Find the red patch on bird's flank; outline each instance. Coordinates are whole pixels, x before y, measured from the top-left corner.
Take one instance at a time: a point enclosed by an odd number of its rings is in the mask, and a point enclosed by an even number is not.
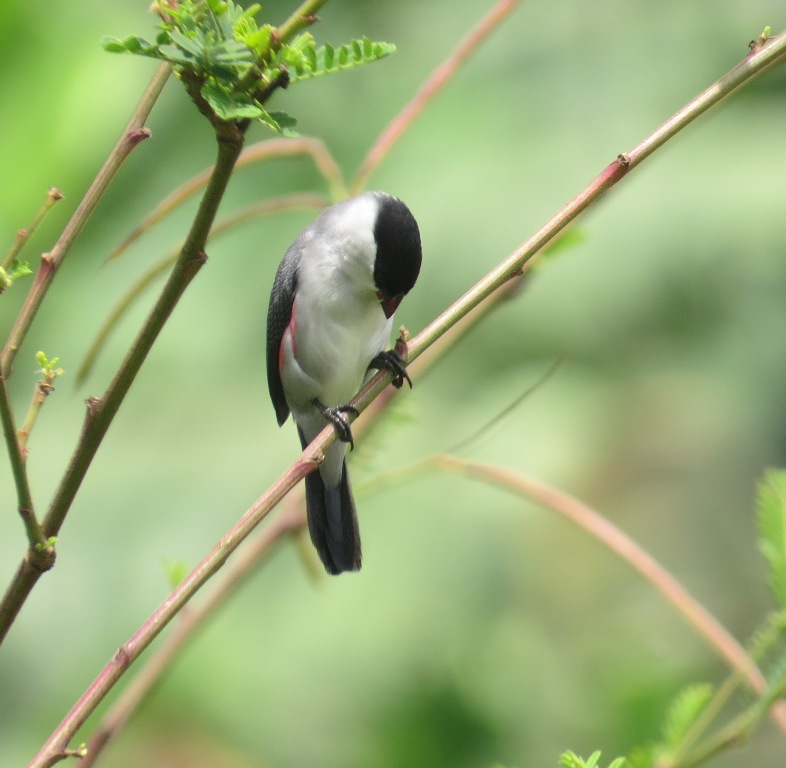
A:
[[[291,315],[289,323],[284,331],[279,348],[278,361],[279,370],[283,370],[284,356],[284,344],[288,334],[291,339],[292,353],[294,357],[296,354],[296,316],[295,303],[293,302]]]

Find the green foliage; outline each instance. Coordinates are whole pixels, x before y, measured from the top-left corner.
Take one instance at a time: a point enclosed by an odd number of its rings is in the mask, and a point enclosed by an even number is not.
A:
[[[57,536],[49,536],[44,542],[40,542],[35,544],[35,549],[38,551],[42,551],[46,549],[49,549],[54,547],[57,541]]]
[[[667,712],[663,728],[663,740],[666,747],[672,750],[679,747],[710,701],[713,695],[713,687],[708,684],[696,684],[687,687],[680,692],[673,701]]]
[[[768,470],[758,486],[757,510],[759,533],[759,547],[769,566],[769,585],[780,608],[786,608],[786,472],[779,470]]]
[[[600,751],[596,751],[585,760],[571,751],[567,751],[560,756],[560,766],[563,768],[597,768],[601,753]],[[609,768],[625,768],[627,760],[623,757],[617,757],[609,766]]]
[[[39,351],[36,355],[36,359],[40,367],[39,372],[43,378],[39,385],[46,395],[53,389],[54,381],[65,372],[63,369],[58,367],[59,357],[55,357],[49,360],[43,351]]]
[[[292,45],[283,47],[278,58],[289,67],[291,83],[350,68],[377,60],[395,52],[395,45],[381,42],[373,42],[366,37],[335,48],[328,44],[317,48],[314,39],[308,32],[295,39]]]
[[[161,0],[153,6],[161,18],[160,31],[153,44],[134,34],[123,39],[105,38],[102,45],[109,52],[126,52],[170,62],[182,80],[197,83],[200,95],[220,121],[257,120],[282,135],[295,135],[295,119],[283,112],[268,112],[263,104],[275,88],[375,61],[395,52],[395,45],[382,42],[373,42],[366,37],[335,48],[330,45],[317,46],[314,37],[308,32],[299,34],[291,40],[280,40],[276,29],[270,24],[259,25],[254,17],[262,9],[256,4],[245,10],[239,5],[221,0],[182,0],[174,10]]]
[[[4,269],[0,266],[0,293],[12,285],[15,280],[21,277],[33,274],[27,262],[15,259],[11,263],[9,270]]]
[[[183,580],[189,572],[189,566],[182,560],[171,561],[165,557],[162,564],[168,582],[172,588],[177,587]]]

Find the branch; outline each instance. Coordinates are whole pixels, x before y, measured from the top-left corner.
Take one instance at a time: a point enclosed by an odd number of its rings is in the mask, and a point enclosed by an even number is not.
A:
[[[169,64],[161,64],[157,70],[119,139],[51,251],[42,255],[40,268],[0,357],[0,375],[6,379],[10,377],[16,355],[60,266],[89,218],[130,153],[141,141],[149,136],[150,132],[143,127],[171,72]]]
[[[61,200],[63,196],[61,192],[56,187],[51,187],[48,191],[44,202],[28,227],[19,230],[13,244],[5,258],[2,264],[2,269],[8,270],[38,226],[57,201]],[[0,286],[0,292],[2,292],[2,286]]]
[[[43,553],[46,548],[46,538],[35,514],[30,487],[26,471],[24,455],[19,440],[4,378],[0,377],[0,420],[2,424],[5,440],[8,449],[11,468],[16,488],[18,508],[26,529],[29,546],[28,556],[41,561],[38,566],[43,567],[46,561],[54,559],[50,555],[43,559]]]
[[[311,155],[318,170],[328,183],[331,197],[335,201],[342,199],[347,194],[339,168],[321,140],[309,137],[300,137],[295,139],[281,138],[269,139],[250,145],[244,149],[236,164],[236,168],[274,158],[295,155]],[[202,188],[208,181],[212,168],[207,168],[186,182],[160,202],[120,244],[112,253],[109,258],[113,260],[120,258],[126,250],[151,228]]]
[[[309,448],[301,457],[243,516],[238,522],[179,585],[129,640],[121,647],[50,737],[30,764],[28,768],[46,768],[59,760],[76,732],[130,666],[199,589],[220,569],[229,557],[276,504],[280,501],[311,471],[317,467],[317,451]]]
[[[292,533],[302,530],[306,524],[303,497],[290,495],[287,500],[289,504],[264,530],[257,540],[244,550],[225,572],[210,594],[199,606],[185,614],[179,624],[105,716],[89,743],[88,755],[84,766],[93,765],[98,755],[140,706],[189,639],[245,580],[272,548]],[[430,366],[447,353],[490,312],[512,296],[508,286],[504,286],[493,298],[457,325],[409,369],[412,378],[420,378]],[[366,411],[363,421],[354,430],[355,437],[362,439],[378,420],[385,408],[391,404],[396,390],[389,386]]]
[[[352,194],[357,194],[364,186],[374,170],[404,133],[425,108],[447,84],[466,60],[517,5],[518,0],[499,0],[487,15],[479,21],[448,59],[439,64],[412,98],[387,126],[368,152],[351,185]]]
[[[80,439],[52,500],[42,525],[45,538],[56,537],[85,475],[113,419],[163,326],[185,290],[206,260],[204,249],[206,240],[243,143],[243,135],[233,123],[226,123],[218,132],[218,156],[214,170],[179,257],[156,303],[102,398],[90,398]],[[27,567],[23,563],[12,581],[0,607],[0,640],[4,637],[16,615],[40,576],[40,571]]]
[[[122,728],[141,705],[187,643],[217,608],[225,604],[228,597],[239,588],[262,563],[273,547],[283,539],[303,528],[305,524],[305,512],[302,503],[294,503],[286,506],[264,530],[258,538],[238,556],[231,569],[205,600],[195,609],[182,612],[178,622],[154,655],[109,709],[88,742],[87,754],[80,765],[84,768],[92,767],[108,743]]]
[[[757,694],[762,695],[768,690],[767,681],[745,650],[717,619],[683,587],[677,579],[633,540],[596,511],[569,495],[523,474],[493,466],[464,460],[453,456],[443,455],[435,458],[432,463],[439,469],[474,478],[502,487],[558,513],[585,531],[617,555],[630,567],[644,577],[732,669],[742,675]],[[782,731],[786,734],[786,701],[772,707],[772,716]]]
[[[533,257],[539,251],[657,149],[713,106],[719,103],[750,79],[786,57],[786,32],[766,42],[763,48],[753,50],[744,60],[703,92],[693,99],[655,131],[628,152],[621,154],[600,173],[593,181],[510,255],[430,324],[407,345],[408,360],[414,360],[459,319],[470,312],[507,281],[520,276],[530,267]],[[392,377],[386,373],[380,373],[367,383],[351,404],[361,408],[368,404]]]
[[[27,529],[30,546],[0,603],[0,640],[1,644],[26,598],[42,573],[51,568],[55,559],[54,548],[48,545],[49,536],[43,532],[35,517],[24,468],[24,462],[15,429],[13,435],[7,430],[13,426],[13,417],[5,383],[11,374],[16,355],[59,268],[73,243],[125,160],[136,145],[150,133],[143,126],[170,73],[169,65],[160,65],[112,151],[68,223],[52,251],[42,256],[41,265],[0,356],[0,411],[19,498],[19,509]],[[49,191],[54,203],[59,194]],[[23,461],[18,472],[18,460]]]

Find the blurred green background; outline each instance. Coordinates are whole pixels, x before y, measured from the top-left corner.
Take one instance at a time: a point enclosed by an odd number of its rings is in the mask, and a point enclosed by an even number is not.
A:
[[[291,542],[285,542],[184,653],[143,711],[106,753],[102,765],[288,768],[555,766],[563,749],[614,757],[656,736],[666,703],[687,682],[722,680],[726,668],[651,588],[595,543],[557,517],[494,488],[435,473],[372,492],[375,477],[451,447],[490,420],[564,355],[559,372],[464,455],[537,475],[591,504],[628,532],[666,566],[742,640],[772,607],[756,545],[753,492],[764,467],[786,465],[786,229],[786,69],[781,67],[753,83],[656,154],[581,222],[584,240],[539,271],[518,300],[507,303],[399,398],[387,424],[351,456],[365,555],[362,573],[312,582]],[[264,321],[270,285],[280,256],[314,212],[298,211],[246,224],[211,244],[209,261],[179,305],[122,408],[60,534],[57,568],[36,587],[0,654],[0,765],[24,765],[111,656],[169,592],[162,561],[196,562],[297,455],[292,425],[278,430],[264,380]],[[396,319],[417,332],[572,197],[620,152],[628,149],[743,57],[765,24],[782,31],[786,12],[777,0],[529,1],[488,40],[379,167],[369,185],[401,195],[419,219],[426,254],[420,279]],[[155,67],[152,61],[103,53],[102,35],[154,34],[145,3],[0,4],[0,98],[5,116],[0,134],[0,251],[30,219],[51,184],[66,195],[33,239],[29,259],[50,247],[112,145]],[[104,265],[109,250],[168,192],[213,161],[213,136],[174,81],[169,83],[148,124],[154,136],[137,149],[64,264],[16,364],[10,388],[20,422],[36,379],[35,351],[59,356],[66,371],[32,436],[29,465],[36,504],[44,510],[78,437],[86,397],[102,392],[153,298],[149,292],[117,331],[87,385],[74,387],[74,374],[98,325],[139,273],[181,239],[194,203],[151,232],[119,264]],[[349,178],[382,128],[492,3],[329,2],[316,37],[336,44],[361,35],[396,42],[400,52],[378,64],[294,87],[273,103],[297,116],[302,133],[322,137]],[[309,161],[288,159],[244,169],[233,179],[222,214],[285,191],[326,189]],[[25,548],[6,461],[0,462],[0,583],[7,584]],[[712,764],[782,767],[784,738],[767,722],[751,743]],[[22,282],[0,300],[0,327],[5,336],[28,287]],[[269,20],[280,22],[295,3],[266,2]],[[268,137],[256,126],[250,141]]]

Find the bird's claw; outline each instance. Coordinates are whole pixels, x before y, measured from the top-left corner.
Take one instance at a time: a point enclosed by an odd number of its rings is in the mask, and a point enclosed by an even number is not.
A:
[[[338,439],[350,445],[350,450],[354,450],[354,442],[349,422],[346,417],[346,414],[360,415],[358,409],[349,404],[336,406],[326,406],[317,399],[313,401],[315,406],[320,412],[333,426],[336,431]]]
[[[389,350],[381,352],[375,356],[369,364],[368,368],[383,369],[390,370],[393,374],[393,378],[391,382],[397,389],[402,387],[405,379],[412,389],[412,382],[408,374],[405,363],[399,355],[393,350]]]

